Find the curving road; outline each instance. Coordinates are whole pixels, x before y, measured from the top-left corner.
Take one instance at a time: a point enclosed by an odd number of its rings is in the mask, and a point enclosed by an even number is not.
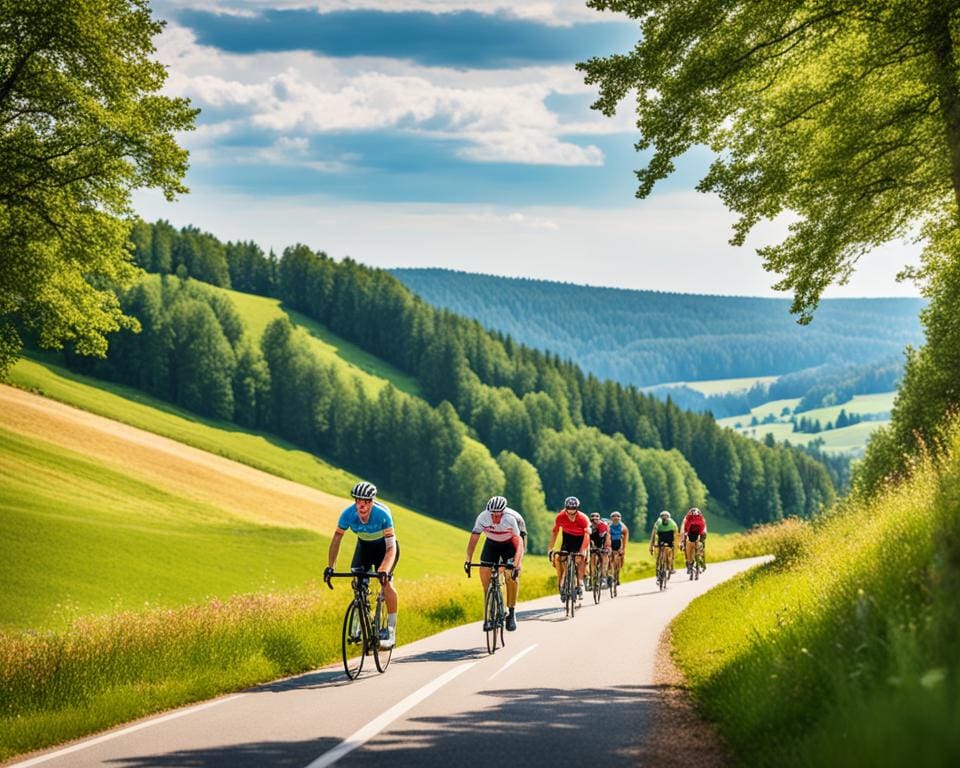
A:
[[[764,558],[712,564],[699,582],[690,582],[680,571],[665,592],[659,593],[652,578],[624,585],[615,600],[605,596],[596,607],[589,596],[573,619],[567,619],[558,597],[541,598],[518,606],[519,630],[507,634],[507,647],[487,655],[479,621],[398,648],[386,675],[379,675],[369,658],[360,679],[349,683],[339,665],[165,714],[15,763],[19,766],[145,768],[180,766],[210,768],[362,766],[434,766],[444,768],[489,765],[554,766],[558,763],[608,765],[630,758],[647,729],[654,727],[658,700],[653,667],[658,638],[671,619],[694,597]]]

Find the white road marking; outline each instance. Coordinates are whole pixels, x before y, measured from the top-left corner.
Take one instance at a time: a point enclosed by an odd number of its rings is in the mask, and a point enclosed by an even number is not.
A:
[[[327,768],[350,752],[359,747],[376,735],[404,713],[424,700],[437,690],[479,662],[471,662],[456,667],[420,689],[409,695],[378,717],[349,736],[335,748],[325,753],[309,764],[305,768]]]
[[[539,645],[535,643],[514,656],[502,667],[496,672],[487,679],[491,680],[514,664],[527,654],[535,649]]]
[[[36,757],[25,761],[12,764],[9,768],[25,768],[43,763],[53,759],[85,749],[130,733],[144,729],[213,707],[226,702],[231,701],[246,695],[247,694],[238,694],[208,702],[136,724],[72,746]]]

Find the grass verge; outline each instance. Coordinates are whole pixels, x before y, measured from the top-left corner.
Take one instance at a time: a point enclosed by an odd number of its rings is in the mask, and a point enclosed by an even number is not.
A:
[[[738,554],[771,549],[779,560],[729,581],[697,600],[673,623],[674,654],[705,714],[715,722],[743,765],[755,766],[943,766],[960,764],[960,685],[957,658],[960,618],[956,595],[960,557],[960,432],[954,431],[950,457],[939,466],[922,465],[910,481],[873,499],[850,499],[813,525],[793,520],[757,532]]]

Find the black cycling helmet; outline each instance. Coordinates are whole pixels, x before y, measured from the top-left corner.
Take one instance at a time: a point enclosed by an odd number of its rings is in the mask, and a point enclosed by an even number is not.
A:
[[[565,509],[580,509],[580,500],[574,496],[570,496],[565,499],[564,506]]]
[[[486,511],[493,513],[501,513],[507,508],[507,498],[497,495],[489,499],[486,505]]]
[[[369,500],[373,500],[377,494],[377,487],[371,483],[362,481],[356,484],[352,489],[351,494],[354,499]]]

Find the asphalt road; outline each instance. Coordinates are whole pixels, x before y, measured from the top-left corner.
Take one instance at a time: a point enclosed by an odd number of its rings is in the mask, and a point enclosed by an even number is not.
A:
[[[427,766],[441,768],[497,765],[538,766],[630,764],[632,752],[656,723],[658,692],[653,683],[655,653],[660,633],[690,600],[723,580],[763,559],[711,564],[699,581],[691,583],[680,570],[662,594],[652,578],[624,585],[615,599],[606,594],[597,606],[588,595],[574,618],[568,619],[556,595],[520,604],[518,631],[506,634],[506,647],[488,656],[479,621],[398,648],[385,675],[378,674],[370,657],[357,681],[348,682],[340,665],[170,712],[13,764],[20,766],[139,768],[197,767],[218,768],[361,766]],[[398,630],[402,641],[403,602]],[[676,756],[664,756],[668,765]]]

